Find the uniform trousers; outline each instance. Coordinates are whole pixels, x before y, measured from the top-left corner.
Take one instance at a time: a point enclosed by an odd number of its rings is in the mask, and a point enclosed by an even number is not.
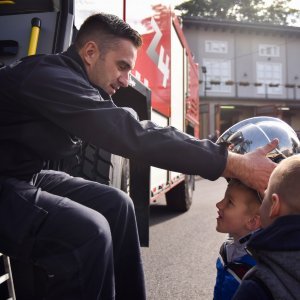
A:
[[[119,299],[142,300],[146,298],[145,293],[144,275],[141,259],[134,209],[132,201],[125,193],[119,190],[102,184],[71,176],[63,172],[44,170],[37,174],[32,182],[27,182],[12,178],[0,178],[0,251],[10,256],[15,260],[23,264],[23,279],[16,274],[16,281],[24,279],[25,266],[33,265],[39,280],[44,282],[45,288],[42,293],[31,295],[32,299],[63,300],[76,300]],[[30,299],[25,295],[19,294],[18,299]]]

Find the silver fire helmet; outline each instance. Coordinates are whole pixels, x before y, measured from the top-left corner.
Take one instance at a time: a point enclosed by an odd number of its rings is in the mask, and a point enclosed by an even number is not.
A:
[[[279,146],[267,155],[274,161],[278,162],[284,158],[288,157],[300,152],[300,142],[295,131],[286,123],[278,118],[270,117],[253,117],[237,123],[228,129],[218,138],[217,143],[226,143],[232,152],[243,154],[253,151],[257,148],[265,145],[275,138],[279,138]]]

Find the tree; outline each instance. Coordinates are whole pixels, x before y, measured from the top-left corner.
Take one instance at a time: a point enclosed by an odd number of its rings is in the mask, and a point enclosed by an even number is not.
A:
[[[259,22],[270,23],[276,25],[287,25],[293,23],[295,23],[300,16],[300,11],[289,7],[291,0],[273,0],[268,6],[265,0],[189,0],[175,7],[175,9],[182,11],[182,16],[196,16],[206,18],[213,18],[251,22]]]

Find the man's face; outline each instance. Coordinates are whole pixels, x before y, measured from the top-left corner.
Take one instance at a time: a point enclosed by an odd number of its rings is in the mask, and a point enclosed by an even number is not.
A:
[[[90,81],[101,88],[110,95],[112,95],[121,87],[127,87],[129,82],[130,71],[134,68],[136,60],[137,54],[137,48],[128,40],[124,39],[120,39],[117,45],[113,49],[109,49],[102,56],[99,51],[99,55],[98,59],[93,62],[87,70]]]

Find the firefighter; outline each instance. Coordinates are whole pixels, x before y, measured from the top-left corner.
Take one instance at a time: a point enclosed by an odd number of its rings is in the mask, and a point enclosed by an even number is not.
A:
[[[123,192],[108,186],[74,177],[59,171],[45,170],[46,162],[61,160],[77,154],[83,140],[118,155],[143,161],[147,164],[188,174],[196,174],[213,181],[221,176],[236,177],[257,189],[263,190],[267,184],[268,177],[275,165],[264,156],[278,144],[276,140],[253,152],[243,155],[228,153],[226,147],[207,140],[198,140],[171,127],[161,128],[150,121],[138,121],[127,111],[114,105],[110,97],[121,87],[128,86],[130,72],[134,67],[138,49],[142,43],[140,35],[127,24],[115,16],[106,14],[97,14],[88,18],[80,28],[74,43],[66,52],[55,55],[43,55],[26,57],[0,70],[0,187],[0,251],[12,257],[33,265],[44,273],[46,285],[42,296],[32,295],[28,299],[140,299],[145,299],[144,278],[133,206],[131,199]]]

